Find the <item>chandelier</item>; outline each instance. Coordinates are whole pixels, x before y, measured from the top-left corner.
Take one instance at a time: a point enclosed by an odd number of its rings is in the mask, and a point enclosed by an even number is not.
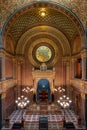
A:
[[[18,98],[15,102],[19,108],[25,108],[29,103],[30,102],[27,97],[24,97],[23,95],[19,97]]]
[[[65,89],[62,87],[58,87],[58,91],[61,92],[65,92]]]
[[[34,88],[31,88],[27,86],[28,87],[23,88],[22,91],[28,93],[34,91]]]
[[[30,91],[30,87],[26,86],[28,87],[23,88],[22,91],[28,93]]]
[[[61,96],[63,97],[60,97],[58,101],[57,100],[58,104],[61,104],[59,105],[63,108],[68,108],[70,105],[72,101],[71,102],[70,98],[65,95]]]

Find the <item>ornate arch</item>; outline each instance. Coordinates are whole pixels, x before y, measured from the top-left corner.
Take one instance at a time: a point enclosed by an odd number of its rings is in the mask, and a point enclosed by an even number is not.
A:
[[[7,33],[8,33],[14,22],[18,17],[19,16],[25,13],[29,10],[36,8],[40,8],[42,7],[54,10],[60,12],[62,14],[63,14],[72,21],[72,22],[77,29],[79,34],[81,38],[82,39],[84,35],[84,29],[82,24],[77,16],[70,10],[64,6],[59,4],[59,3],[54,2],[50,1],[51,2],[45,1],[37,1],[35,2],[31,2],[21,7],[16,10],[9,16],[2,29],[2,33],[1,31],[2,36],[1,39],[2,39],[2,43],[5,44],[5,40],[4,42],[3,37],[5,38]],[[4,46],[5,48],[5,45]]]

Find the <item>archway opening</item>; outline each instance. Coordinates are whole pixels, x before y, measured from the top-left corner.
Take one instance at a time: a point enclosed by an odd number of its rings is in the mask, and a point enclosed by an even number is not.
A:
[[[39,80],[37,88],[36,97],[36,101],[38,102],[42,101],[40,102],[49,102],[51,100],[50,97],[50,88],[49,81],[46,79],[43,79]]]

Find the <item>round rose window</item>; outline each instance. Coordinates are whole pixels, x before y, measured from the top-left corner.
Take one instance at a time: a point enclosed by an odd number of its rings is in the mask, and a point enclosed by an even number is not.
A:
[[[46,62],[50,60],[52,56],[52,53],[50,48],[46,46],[41,46],[37,48],[36,53],[36,57],[39,62]]]

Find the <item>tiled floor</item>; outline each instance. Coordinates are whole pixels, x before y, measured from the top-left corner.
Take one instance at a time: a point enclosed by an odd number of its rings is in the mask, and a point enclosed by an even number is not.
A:
[[[48,130],[60,130],[62,129],[64,116],[65,116],[66,122],[73,122],[77,129],[78,126],[77,117],[73,111],[69,110],[65,110],[65,112],[62,110],[56,107],[54,104],[46,106],[44,105],[45,106],[41,105],[39,105],[33,104],[35,105],[31,105],[28,109],[23,111],[21,110],[17,110],[12,113],[10,117],[10,125],[13,126],[11,125],[15,122],[21,122],[22,116],[23,113],[23,119],[25,120],[25,124],[26,130],[39,130],[39,117],[44,116],[44,117],[48,117]]]

